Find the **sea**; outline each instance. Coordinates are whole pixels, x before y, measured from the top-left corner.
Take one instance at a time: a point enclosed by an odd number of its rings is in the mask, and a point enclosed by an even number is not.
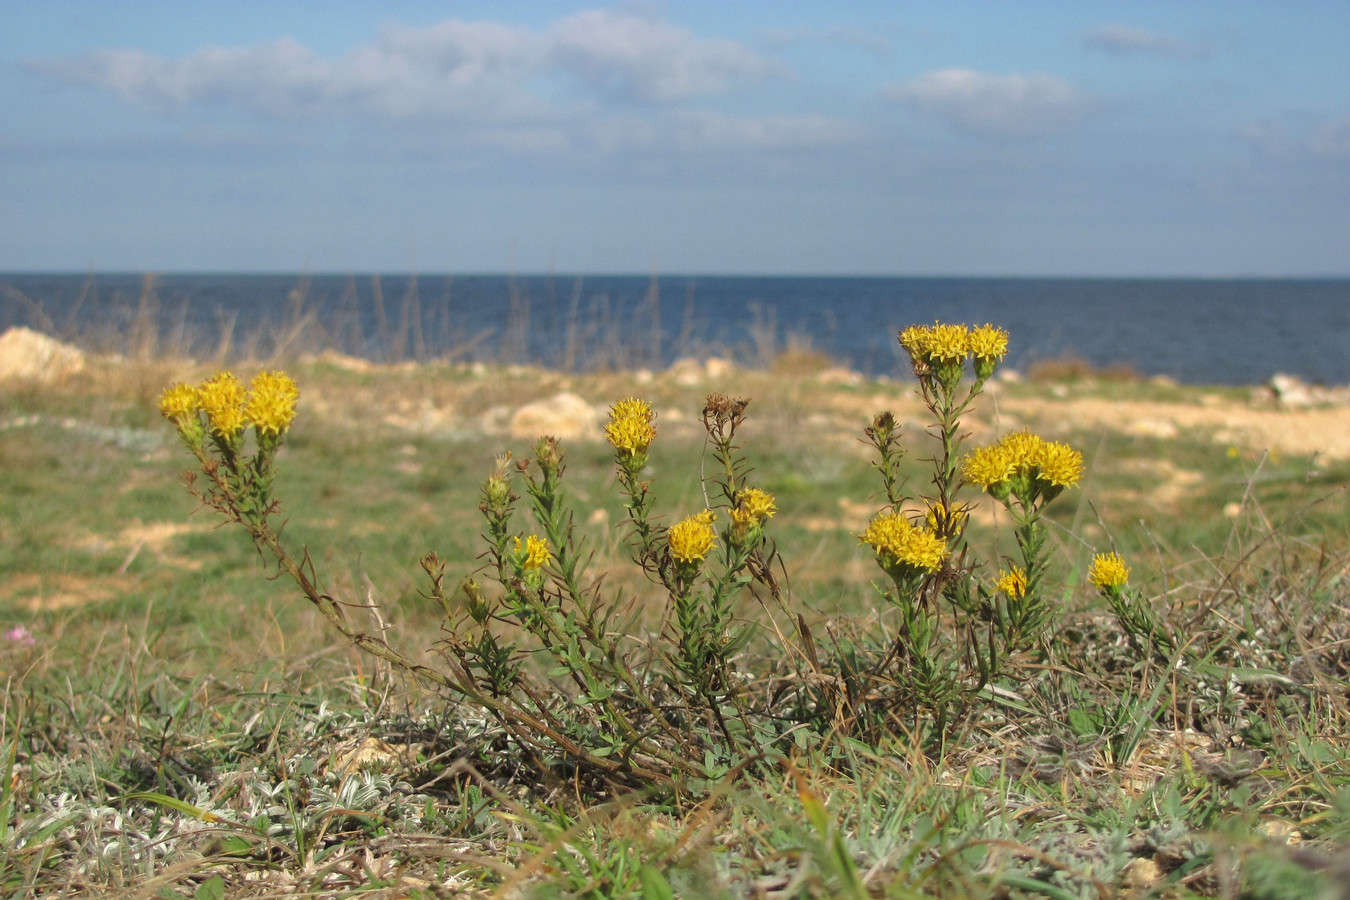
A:
[[[1191,384],[1256,385],[1281,372],[1326,385],[1350,383],[1350,279],[1203,279],[506,275],[502,274],[278,274],[0,273],[0,329],[23,324],[95,350],[173,352],[199,358],[245,354],[265,359],[329,349],[382,362],[437,359],[529,364],[568,369],[660,368],[681,357],[725,356],[755,366],[792,352],[872,374],[903,376],[907,365],[895,335],[904,327],[938,321],[999,325],[1011,334],[1008,366],[1023,372],[1043,364],[1069,362]]]

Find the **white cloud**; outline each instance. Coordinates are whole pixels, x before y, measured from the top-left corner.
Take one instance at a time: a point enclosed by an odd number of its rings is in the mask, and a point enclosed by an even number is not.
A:
[[[587,10],[558,21],[547,29],[550,62],[572,73],[601,94],[617,94],[627,99],[652,102],[678,101],[699,95],[722,93],[740,83],[784,74],[783,67],[731,40],[699,37],[688,30],[659,20],[615,10]]]
[[[280,122],[347,125],[380,122],[376,129],[361,128],[356,139],[397,131],[401,140],[446,157],[462,152],[487,151],[493,160],[508,155],[572,160],[579,167],[623,155],[659,158],[689,152],[752,153],[838,146],[862,139],[861,128],[841,118],[820,114],[736,114],[701,107],[706,98],[787,74],[780,63],[731,40],[705,37],[657,18],[620,10],[590,10],[530,30],[497,22],[448,20],[426,27],[386,26],[369,41],[341,55],[324,57],[292,38],[244,47],[203,47],[174,58],[133,50],[104,49],[69,58],[29,61],[28,67],[52,79],[105,91],[125,101],[161,110],[215,113],[226,107],[258,120],[243,126],[262,143],[287,140],[288,131],[268,126]],[[183,117],[182,127],[199,142],[201,117]]]
[[[423,34],[420,43],[394,31],[337,59],[326,59],[289,38],[250,47],[206,47],[173,59],[133,50],[99,50],[74,58],[29,62],[30,67],[57,80],[108,90],[124,100],[171,108],[225,105],[280,118],[374,114],[395,117],[456,112],[471,104],[500,99],[500,83],[529,68],[526,41],[489,40],[506,36],[472,25],[436,34]]]
[[[285,84],[287,94],[312,94],[321,89],[330,93],[334,88],[327,65],[306,48],[287,38],[273,43],[239,48],[205,47],[182,59],[172,60],[135,50],[97,50],[80,57],[29,63],[35,70],[64,81],[90,85],[110,91],[124,100],[178,107],[201,99],[249,98],[249,102],[267,106],[267,87]]]
[[[884,89],[883,96],[901,103],[920,115],[943,122],[959,131],[986,135],[1026,137],[1060,131],[1076,123],[1086,109],[1086,99],[1069,84],[1047,74],[988,74],[968,69],[951,68],[927,72],[913,79]]]
[[[1175,36],[1118,24],[1111,23],[1097,27],[1084,38],[1084,47],[1121,55],[1144,55],[1159,58],[1185,61],[1208,58],[1213,55],[1213,49],[1209,45],[1190,42]]]
[[[545,96],[579,88],[581,99],[669,103],[726,91],[785,72],[779,64],[731,40],[700,36],[659,19],[620,10],[586,10],[556,21],[539,31],[492,22],[445,21],[425,28],[387,27],[373,41],[337,58],[325,58],[292,39],[245,47],[205,47],[175,59],[134,50],[105,49],[70,58],[28,61],[29,68],[58,80],[101,88],[126,100],[170,107],[220,103],[279,117],[326,115],[447,116],[473,109],[497,115],[545,106]]]
[[[1233,131],[1236,137],[1250,146],[1255,152],[1268,159],[1287,162],[1310,161],[1337,163],[1350,163],[1350,115],[1300,121],[1277,119],[1267,119],[1245,123]]]

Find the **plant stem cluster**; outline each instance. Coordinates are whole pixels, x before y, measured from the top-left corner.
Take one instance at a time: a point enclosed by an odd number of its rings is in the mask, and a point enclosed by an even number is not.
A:
[[[615,403],[604,431],[624,501],[630,556],[665,601],[658,626],[643,619],[641,599],[610,590],[588,570],[591,559],[566,490],[564,446],[554,437],[540,438],[528,459],[502,454],[481,487],[485,564],[454,587],[434,552],[421,557],[428,596],[445,614],[434,665],[359,628],[322,589],[307,551],[292,553],[271,520],[279,505],[271,497],[276,455],[294,417],[298,391],[285,373],[260,373],[247,388],[229,372],[196,386],[176,385],[163,394],[161,407],[199,463],[188,484],[204,503],[244,527],[254,542],[351,643],[467,703],[497,723],[524,762],[547,779],[570,773],[641,785],[702,786],[730,771],[787,755],[802,746],[829,748],[842,736],[876,743],[887,735],[910,734],[927,747],[987,705],[989,684],[1018,677],[1019,666],[1043,645],[1053,618],[1044,507],[1082,478],[1083,458],[1075,449],[1022,431],[965,454],[961,421],[1007,352],[1007,334],[994,326],[937,325],[908,328],[900,334],[932,420],[932,480],[917,496],[906,493],[902,431],[889,411],[876,415],[863,433],[874,454],[885,503],[861,534],[885,577],[877,589],[891,614],[861,634],[834,628],[824,654],[787,588],[769,524],[778,511],[776,497],[752,482],[740,438],[750,401],[712,393],[702,408],[708,462],[702,505],[667,524],[648,474],[657,443],[656,413],[647,401],[632,396]],[[1128,571],[1120,557],[1098,557],[1089,576],[1135,642],[1164,655],[1174,647],[1149,605],[1127,588]],[[1018,555],[1003,565],[982,566],[966,540],[973,487],[1005,507],[1014,524]],[[766,628],[741,612],[751,598],[769,615],[787,611],[793,626]]]

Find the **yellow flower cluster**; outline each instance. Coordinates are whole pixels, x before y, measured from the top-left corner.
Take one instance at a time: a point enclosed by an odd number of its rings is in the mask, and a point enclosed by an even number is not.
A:
[[[963,324],[958,325],[936,323],[932,326],[912,326],[901,332],[899,340],[914,359],[933,364],[945,361],[963,361],[968,354],[969,344],[969,327]]]
[[[1120,589],[1127,583],[1130,571],[1119,553],[1107,553],[1097,554],[1092,561],[1089,571],[1088,579],[1091,584],[1102,591],[1114,591]]]
[[[1022,568],[1013,566],[1010,571],[1000,570],[1000,576],[996,583],[996,588],[1015,600],[1019,600],[1026,596],[1027,580],[1025,572]]]
[[[646,401],[631,397],[620,401],[611,408],[611,419],[605,428],[606,439],[618,451],[634,456],[644,453],[657,436],[654,424],[655,413]]]
[[[1023,431],[1009,434],[996,444],[975,449],[963,460],[962,473],[965,480],[988,491],[1017,477],[1031,478],[1043,484],[1057,488],[1073,486],[1080,481],[1083,473],[1083,456],[1067,444],[1046,441],[1031,432]]]
[[[551,560],[551,554],[545,540],[532,534],[527,536],[523,543],[520,537],[515,537],[515,554],[523,569],[527,571],[536,571],[541,569]]]
[[[260,372],[246,389],[234,372],[222,371],[195,387],[182,383],[175,384],[164,391],[159,400],[159,410],[184,433],[195,432],[200,434],[199,412],[205,414],[210,431],[225,439],[234,438],[251,422],[259,433],[274,437],[286,431],[294,419],[299,392],[294,380],[284,372]]]
[[[1038,478],[1042,481],[1058,487],[1067,487],[1075,485],[1081,480],[1083,473],[1083,458],[1081,453],[1066,444],[1055,442],[1047,442],[1042,444],[1038,462],[1039,469]]]
[[[212,432],[225,437],[233,436],[244,429],[246,423],[243,408],[246,388],[233,372],[226,371],[215,374],[198,388],[198,401],[201,409],[206,413]]]
[[[931,326],[911,326],[900,333],[899,340],[916,366],[922,365],[935,368],[960,364],[969,356],[975,359],[977,377],[986,378],[992,373],[994,365],[1006,355],[1008,347],[1008,332],[993,325],[987,324],[972,329],[963,324],[935,324]]]
[[[159,407],[163,415],[167,418],[174,421],[184,420],[191,416],[196,414],[199,408],[198,391],[195,387],[182,383],[178,383],[165,390],[161,396],[159,403]]]
[[[930,572],[936,571],[948,555],[948,549],[944,541],[928,530],[918,528],[902,515],[895,513],[883,513],[873,518],[864,532],[859,536],[862,543],[870,544],[876,551],[884,569],[894,564],[905,568]]]
[[[286,374],[278,371],[270,372],[265,371],[258,374],[252,381],[243,412],[244,417],[253,424],[257,432],[278,435],[288,429],[294,418],[298,399],[298,389],[294,381]]]
[[[747,488],[737,494],[737,505],[731,509],[729,514],[734,525],[744,527],[761,524],[764,520],[773,516],[777,512],[773,495],[758,488]]]
[[[689,564],[702,561],[715,542],[715,534],[712,524],[716,515],[711,509],[702,512],[692,515],[671,526],[667,533],[667,540],[671,554],[678,562]]]
[[[969,335],[968,346],[971,355],[978,360],[991,360],[996,362],[1002,360],[1007,353],[1009,336],[1006,331],[990,324],[972,329]]]

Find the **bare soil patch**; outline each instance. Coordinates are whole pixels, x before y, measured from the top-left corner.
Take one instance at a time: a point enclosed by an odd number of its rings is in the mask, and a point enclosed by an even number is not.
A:
[[[1236,403],[1217,405],[1206,403],[1198,396],[1196,402],[1117,401],[1098,398],[999,398],[1002,411],[1030,420],[1043,421],[1053,419],[1070,423],[1079,428],[1107,430],[1140,437],[1206,437],[1217,444],[1296,455],[1318,456],[1328,460],[1350,459],[1350,408],[1338,407],[1304,410],[1262,408]]]

